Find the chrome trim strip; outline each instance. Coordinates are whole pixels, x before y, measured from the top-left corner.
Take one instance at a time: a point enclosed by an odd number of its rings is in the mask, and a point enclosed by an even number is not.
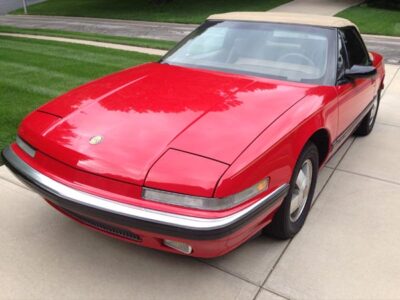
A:
[[[29,179],[40,187],[61,198],[82,205],[91,207],[100,210],[145,221],[187,229],[199,231],[207,231],[226,227],[236,222],[257,209],[288,189],[289,184],[284,184],[266,196],[255,203],[236,213],[225,217],[212,219],[187,216],[158,211],[126,204],[107,199],[74,189],[52,179],[35,170],[17,156],[11,147],[7,147],[3,152],[4,157],[10,165],[16,169],[23,176]]]
[[[349,126],[337,137],[335,141],[333,141],[332,146],[337,150],[339,145],[342,145],[343,142],[346,141],[349,136],[355,131],[362,120],[367,114],[371,108],[374,100],[375,100],[376,96],[374,96],[373,100],[368,104],[366,108],[363,109],[363,110]]]
[[[26,153],[30,156],[33,157],[35,156],[36,152],[37,151],[30,146],[18,136],[16,138],[16,142],[19,147]]]

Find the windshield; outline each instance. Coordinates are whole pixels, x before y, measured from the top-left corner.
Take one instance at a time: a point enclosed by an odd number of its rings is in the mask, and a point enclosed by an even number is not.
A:
[[[234,73],[241,73],[298,82],[329,84],[334,73],[331,69],[334,45],[330,45],[334,39],[335,33],[334,29],[299,25],[253,22],[229,21],[208,21],[201,26],[181,42],[164,57],[162,63],[224,71]]]

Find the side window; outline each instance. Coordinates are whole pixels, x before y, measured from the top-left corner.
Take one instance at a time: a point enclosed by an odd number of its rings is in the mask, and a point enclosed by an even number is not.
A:
[[[350,68],[354,65],[369,65],[370,63],[369,57],[367,53],[359,35],[356,31],[356,29],[352,27],[342,29],[344,43],[347,50],[349,66]]]

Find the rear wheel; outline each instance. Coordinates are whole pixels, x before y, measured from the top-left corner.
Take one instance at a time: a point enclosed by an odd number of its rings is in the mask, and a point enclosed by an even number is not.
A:
[[[312,143],[308,143],[304,148],[297,162],[291,179],[289,191],[282,204],[270,225],[265,229],[266,233],[281,239],[287,239],[293,237],[302,227],[310,209],[315,189],[318,171],[319,161],[319,153],[317,147]]]
[[[355,132],[354,134],[358,136],[365,136],[369,134],[373,129],[376,119],[379,106],[380,98],[380,91],[379,91],[373,102],[373,104],[370,110],[367,115],[363,118],[359,126]]]

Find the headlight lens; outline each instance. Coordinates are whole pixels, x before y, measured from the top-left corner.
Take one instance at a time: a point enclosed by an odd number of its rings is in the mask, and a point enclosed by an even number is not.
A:
[[[231,208],[250,199],[267,190],[269,185],[269,178],[265,178],[256,184],[238,193],[222,198],[212,198],[193,196],[171,192],[153,189],[145,187],[143,190],[143,198],[149,200],[163,203],[192,208],[217,211]]]

